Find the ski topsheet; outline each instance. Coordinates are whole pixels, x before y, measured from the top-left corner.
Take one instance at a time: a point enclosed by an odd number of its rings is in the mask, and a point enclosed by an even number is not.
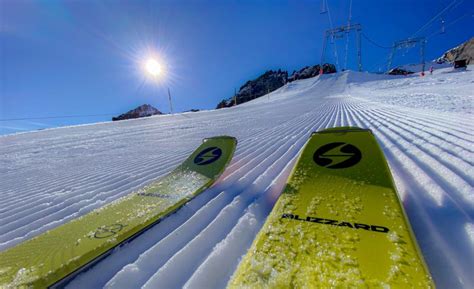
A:
[[[348,127],[323,130],[313,134],[300,155],[283,192],[259,233],[228,284],[229,288],[429,288],[434,286],[417,246],[416,241],[397,195],[390,171],[383,154],[370,130]]]
[[[183,163],[169,174],[138,191],[91,212],[79,218],[64,224],[0,253],[0,288],[8,287],[14,288],[25,287],[44,288],[52,285],[59,281],[108,252],[113,248],[133,237],[148,227],[176,210],[212,184],[224,170],[232,158],[237,142],[235,138],[226,136],[207,138]]]

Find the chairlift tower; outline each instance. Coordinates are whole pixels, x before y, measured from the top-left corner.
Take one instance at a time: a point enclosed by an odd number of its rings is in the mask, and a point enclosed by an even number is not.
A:
[[[404,48],[408,49],[416,46],[417,44],[420,45],[420,64],[422,64],[422,74],[424,74],[425,68],[425,50],[426,38],[424,37],[418,37],[416,38],[410,38],[394,42],[389,58],[387,68],[388,72],[391,68],[392,64],[394,55],[395,54],[397,50],[404,49]]]
[[[340,39],[347,35],[351,32],[355,32],[356,36],[357,47],[357,51],[358,71],[362,71],[361,50],[361,32],[362,28],[361,24],[351,24],[347,25],[338,27],[331,29],[325,31],[323,42],[323,49],[321,59],[321,68],[324,63],[324,58],[326,50],[327,43],[329,38],[333,43],[335,39]],[[347,47],[346,45],[346,49],[348,49]]]

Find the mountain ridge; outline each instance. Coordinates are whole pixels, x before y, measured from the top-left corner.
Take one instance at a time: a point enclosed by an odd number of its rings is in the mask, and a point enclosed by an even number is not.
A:
[[[138,107],[118,116],[112,118],[112,121],[118,121],[122,120],[139,118],[152,116],[153,115],[159,115],[163,114],[163,113],[151,105],[147,104],[142,104],[144,105],[138,106]]]

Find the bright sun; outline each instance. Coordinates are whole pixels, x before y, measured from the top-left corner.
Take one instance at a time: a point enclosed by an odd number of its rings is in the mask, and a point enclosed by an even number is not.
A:
[[[159,76],[162,72],[162,68],[159,62],[156,60],[152,58],[151,58],[147,60],[145,64],[145,68],[148,74],[149,73],[151,76],[155,77]]]

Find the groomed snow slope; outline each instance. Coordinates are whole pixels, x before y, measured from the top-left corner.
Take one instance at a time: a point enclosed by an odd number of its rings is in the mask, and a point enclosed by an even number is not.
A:
[[[147,184],[170,171],[198,146],[203,138],[216,135],[233,135],[240,141],[232,162],[215,185],[190,202],[183,208],[72,280],[67,288],[224,288],[242,256],[246,252],[282,190],[297,155],[312,131],[329,127],[352,125],[372,129],[386,154],[405,208],[425,258],[438,288],[474,288],[474,190],[473,102],[474,76],[473,71],[455,72],[445,68],[425,77],[397,77],[348,72],[293,82],[266,96],[233,108],[56,129],[0,137],[0,251],[102,206]]]

